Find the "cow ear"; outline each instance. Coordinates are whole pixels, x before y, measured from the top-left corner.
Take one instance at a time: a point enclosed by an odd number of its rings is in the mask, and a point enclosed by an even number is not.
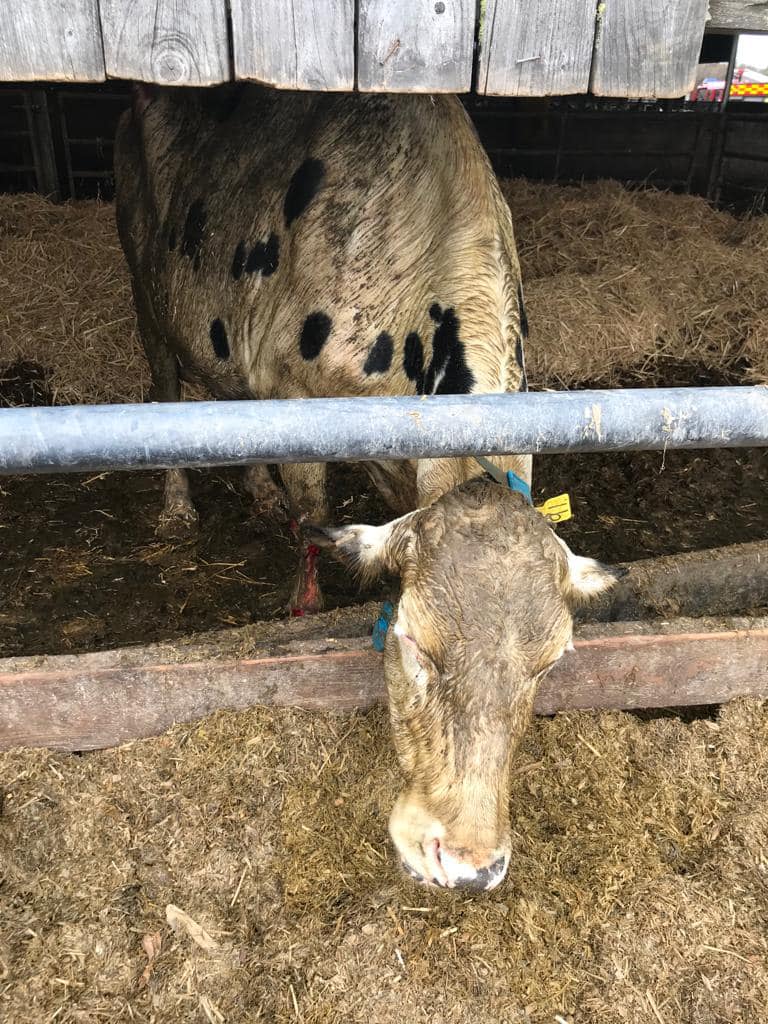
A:
[[[567,571],[566,584],[572,596],[578,600],[587,600],[604,592],[612,587],[627,574],[627,569],[608,566],[593,559],[576,555],[561,538],[556,536],[558,542],[564,550],[567,560]]]
[[[383,572],[399,574],[413,534],[413,524],[418,513],[411,513],[382,526],[354,525],[339,527],[324,527],[308,524],[303,527],[303,533],[308,542],[323,548],[328,548],[366,581]]]

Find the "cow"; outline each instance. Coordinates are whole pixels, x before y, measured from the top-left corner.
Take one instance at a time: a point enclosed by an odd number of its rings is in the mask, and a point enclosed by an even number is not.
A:
[[[511,215],[470,121],[459,100],[452,96],[283,93],[250,84],[209,91],[137,88],[116,140],[117,222],[131,274],[138,324],[152,374],[151,400],[177,401],[182,379],[200,382],[218,399],[276,399],[347,396],[513,393],[527,388],[522,350],[528,333]],[[321,607],[316,561],[320,548],[328,548],[366,578],[388,571],[401,577],[400,599],[385,641],[384,661],[395,747],[407,783],[389,818],[391,836],[405,871],[422,883],[445,888],[491,889],[504,878],[510,859],[509,781],[511,758],[530,718],[538,681],[571,644],[573,604],[612,585],[616,571],[573,554],[526,498],[532,472],[529,455],[494,458],[494,475],[517,483],[504,487],[471,458],[367,462],[364,468],[397,518],[383,525],[329,526],[325,465],[283,465],[280,474],[294,521],[305,524],[292,605],[301,614]],[[163,529],[194,523],[195,516],[184,471],[167,474]],[[256,500],[267,509],[281,497],[266,468],[252,467],[248,484]]]

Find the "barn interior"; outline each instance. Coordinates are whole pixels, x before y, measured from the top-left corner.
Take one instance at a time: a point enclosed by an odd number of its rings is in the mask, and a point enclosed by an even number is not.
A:
[[[21,748],[0,752],[0,1003],[12,1022],[164,1021],[420,1021],[599,1024],[755,1024],[768,1011],[768,704],[746,698],[726,705],[639,712],[567,713],[535,720],[514,767],[512,795],[514,854],[508,882],[489,896],[439,894],[411,886],[394,863],[385,828],[399,776],[384,710],[337,714],[270,708],[223,712],[113,749],[77,754]],[[696,82],[683,98],[576,95],[499,97],[481,94],[477,60],[465,102],[512,207],[531,327],[526,369],[532,389],[768,383],[768,96],[735,89],[768,71],[768,33],[764,63],[742,59],[762,37],[724,13],[701,41]],[[295,552],[288,524],[257,518],[235,470],[193,472],[200,534],[175,544],[154,536],[164,481],[158,472],[0,477],[0,653],[3,658],[72,655],[161,641],[171,644],[283,618]],[[142,401],[150,378],[136,332],[127,272],[113,225],[112,137],[130,97],[128,81],[81,84],[10,80],[0,84],[0,407]],[[575,517],[558,530],[575,550],[612,563],[768,539],[768,455],[761,449],[541,456],[534,475],[536,501],[569,489]],[[333,496],[338,522],[383,522],[387,511],[355,467],[334,470]],[[361,588],[331,562],[323,575],[328,607],[351,607],[389,595],[387,583]],[[736,612],[756,618],[768,614],[767,597]]]

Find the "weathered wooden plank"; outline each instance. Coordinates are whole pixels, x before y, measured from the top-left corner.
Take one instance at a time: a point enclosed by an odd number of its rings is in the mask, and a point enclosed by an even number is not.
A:
[[[707,23],[707,30],[721,29],[768,32],[768,3],[764,0],[709,0],[709,19]]]
[[[468,92],[471,86],[476,3],[472,0],[360,0],[358,36],[358,84],[361,91],[416,92]]]
[[[109,76],[170,85],[210,85],[230,80],[228,35],[225,0],[190,0],[184,3],[177,0],[99,0],[106,69]]]
[[[609,0],[599,5],[592,74],[591,92],[603,96],[675,98],[683,96],[692,89],[705,26],[708,0]]]
[[[354,83],[354,0],[231,0],[231,10],[235,71],[235,78],[253,79],[281,88],[337,91],[353,89]]]
[[[609,591],[583,609],[582,615],[590,621],[640,620],[682,615],[695,617],[718,614],[731,615],[744,610],[768,605],[768,540],[654,558],[630,563],[628,575]]]
[[[29,80],[73,82],[103,81],[105,77],[97,0],[3,0],[0,4],[0,81],[25,81]]]
[[[381,660],[366,638],[296,641],[277,654],[248,658],[162,664],[133,657],[133,667],[119,665],[119,652],[112,652],[113,665],[57,667],[57,658],[46,659],[45,667],[26,671],[0,671],[0,749],[24,746],[71,750],[95,749],[162,732],[175,722],[192,720],[221,708],[239,709],[260,704],[339,712],[368,707],[386,699]],[[536,702],[537,714],[550,714],[562,709],[631,708],[719,703],[744,695],[768,696],[768,618],[727,623],[722,620],[679,620],[652,627],[638,622],[584,627],[574,649],[541,684]]]
[[[595,28],[595,3],[590,0],[496,0],[488,0],[481,31],[478,91],[488,95],[532,96],[586,93],[588,89]]]

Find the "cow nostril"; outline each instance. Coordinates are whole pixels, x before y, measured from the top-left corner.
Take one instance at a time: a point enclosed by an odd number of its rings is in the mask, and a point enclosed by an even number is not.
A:
[[[502,856],[489,866],[478,870],[472,878],[462,878],[456,881],[457,887],[476,892],[490,890],[500,883],[506,873],[507,863],[506,857]]]

